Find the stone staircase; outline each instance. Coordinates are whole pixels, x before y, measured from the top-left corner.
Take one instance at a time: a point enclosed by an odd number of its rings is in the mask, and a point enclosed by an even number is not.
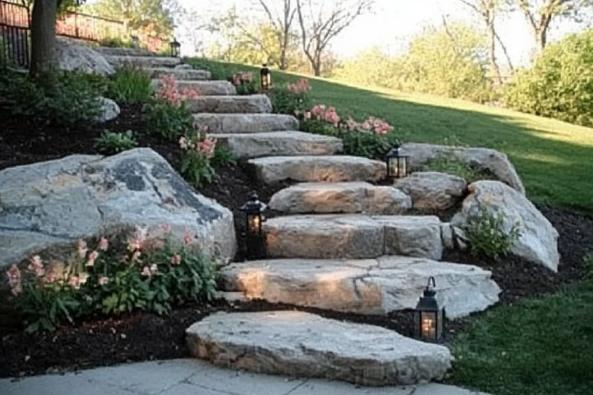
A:
[[[449,318],[459,318],[485,309],[498,301],[499,288],[491,278],[491,273],[475,266],[440,261],[445,248],[451,244],[451,227],[435,216],[406,215],[413,205],[411,197],[396,187],[372,185],[385,177],[385,164],[379,161],[339,154],[343,145],[338,138],[315,135],[298,131],[298,121],[290,115],[271,114],[272,106],[266,95],[237,96],[232,85],[225,81],[211,81],[209,72],[189,68],[176,58],[160,58],[117,52],[106,55],[112,64],[134,64],[144,68],[156,79],[172,73],[182,87],[197,88],[202,95],[188,101],[198,127],[207,125],[209,134],[226,144],[238,158],[245,159],[259,181],[268,184],[291,181],[297,184],[281,190],[270,199],[270,208],[285,215],[269,219],[264,224],[269,260],[233,263],[221,269],[224,291],[241,293],[248,298],[360,314],[382,314],[414,307],[429,277],[435,276],[439,300],[446,306]],[[371,325],[350,324],[292,310],[261,313],[218,313],[192,325],[187,331],[188,344],[193,355],[221,366],[265,373],[334,379],[375,386],[419,383],[442,379],[451,365],[452,357],[446,346],[423,343]]]

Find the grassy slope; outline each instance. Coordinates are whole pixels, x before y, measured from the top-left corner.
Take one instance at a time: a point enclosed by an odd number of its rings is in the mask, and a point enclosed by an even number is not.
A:
[[[526,186],[529,197],[535,201],[568,207],[593,213],[593,129],[586,128],[548,119],[462,101],[415,94],[405,94],[390,90],[377,88],[367,89],[327,80],[309,78],[312,86],[311,96],[315,102],[335,106],[339,114],[352,116],[358,119],[371,115],[384,118],[396,127],[395,131],[406,141],[485,147],[497,149],[507,154],[516,167]],[[215,78],[225,78],[231,71],[250,70],[257,72],[257,68],[200,60],[201,65],[212,70]],[[298,80],[299,76],[274,71],[273,76],[275,84]]]

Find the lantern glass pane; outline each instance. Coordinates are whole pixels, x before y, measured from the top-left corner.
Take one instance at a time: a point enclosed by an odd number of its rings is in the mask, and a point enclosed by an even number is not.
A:
[[[261,232],[261,215],[259,214],[249,214],[247,215],[248,227],[248,232],[251,234],[260,234]]]
[[[437,320],[438,322],[437,312],[429,312],[424,311],[420,312],[420,323],[420,339],[425,341],[434,342],[437,340]]]
[[[397,172],[398,177],[405,177],[407,174],[407,158],[405,157],[401,157],[399,158],[398,159],[398,174]]]

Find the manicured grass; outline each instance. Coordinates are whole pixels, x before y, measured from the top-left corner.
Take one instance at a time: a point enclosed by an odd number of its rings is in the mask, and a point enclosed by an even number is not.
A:
[[[593,282],[589,280],[564,292],[535,300],[525,301],[513,306],[507,306],[495,309],[476,320],[468,331],[459,335],[451,347],[456,359],[450,383],[467,387],[496,395],[593,395]]]
[[[315,103],[321,103],[335,106],[339,114],[345,116],[350,115],[358,119],[371,115],[383,118],[395,126],[395,132],[405,141],[485,147],[497,149],[507,154],[517,169],[526,186],[528,196],[534,201],[567,207],[593,213],[593,130],[553,120],[467,102],[424,95],[407,94],[385,89],[350,86],[344,83],[308,77],[312,87],[311,95]],[[241,70],[258,72],[258,68],[201,60],[192,60],[197,66],[212,69],[214,78],[224,78],[233,72]],[[273,71],[273,80],[277,85],[288,81],[295,81],[301,76]]]

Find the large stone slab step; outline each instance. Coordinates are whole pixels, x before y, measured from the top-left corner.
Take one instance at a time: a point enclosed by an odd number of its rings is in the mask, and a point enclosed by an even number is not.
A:
[[[278,259],[235,263],[221,269],[222,283],[226,292],[242,292],[247,299],[261,299],[273,303],[281,303],[351,313],[385,315],[393,311],[411,309],[415,307],[430,275],[436,278],[437,300],[446,308],[447,317],[454,319],[482,311],[496,303],[501,290],[491,277],[491,272],[472,265],[435,261],[430,259],[395,256],[386,256],[375,259],[359,260]]]
[[[280,131],[274,132],[239,134],[213,134],[210,136],[217,139],[223,145],[228,147],[238,159],[249,158],[255,158],[265,156],[316,155],[331,155],[342,150],[342,141],[338,138],[313,134],[297,131]]]
[[[198,70],[181,68],[177,69],[170,68],[164,67],[152,67],[143,69],[153,78],[157,79],[162,78],[166,76],[172,75],[177,81],[192,80],[200,81],[205,80],[209,80],[211,77],[211,73],[206,70]]]
[[[186,338],[190,351],[195,357],[207,360],[219,366],[255,372],[305,378],[317,378],[345,381],[366,386],[407,385],[442,379],[450,368],[452,358],[449,350],[444,346],[420,342],[381,327],[330,320],[308,313],[293,311],[274,311],[249,313],[216,313],[190,326],[186,331]]]
[[[265,183],[274,183],[287,180],[302,182],[337,182],[360,181],[377,181],[385,177],[385,166],[384,162],[359,157],[345,156],[285,156],[260,158],[249,160],[249,164],[254,167],[256,176],[259,180]]]
[[[391,186],[377,186],[364,182],[344,182],[332,183],[317,182],[313,183],[301,183],[281,190],[272,196],[268,206],[273,210],[291,214],[300,214],[317,213],[321,214],[338,213],[361,213],[377,215],[395,215],[403,213],[412,208],[412,201],[410,197],[398,189]]]
[[[216,81],[182,80],[177,81],[177,86],[179,90],[188,89],[194,90],[198,94],[204,96],[215,96],[236,95],[236,90],[233,84],[227,81]],[[161,86],[161,80],[155,78],[152,82],[153,87],[157,88]]]
[[[217,114],[207,113],[200,114],[194,114],[195,124],[198,127],[204,126],[208,128],[208,133],[222,133],[226,134],[247,133],[257,133],[277,131],[299,130],[299,121],[294,117],[289,115],[264,113],[252,114],[229,114],[221,113]]]
[[[266,95],[256,94],[258,95],[226,96],[203,96],[186,100],[186,102],[193,113],[270,113],[272,110],[272,105],[269,99]]]
[[[144,68],[165,67],[174,67],[181,64],[182,60],[176,57],[141,56],[111,55],[104,55],[105,59],[114,66],[132,65]]]
[[[264,222],[263,228],[265,233],[269,257],[286,258],[309,258],[330,259],[341,258],[358,259],[375,258],[385,255],[398,255],[418,257],[440,260],[442,256],[443,246],[441,235],[441,222],[437,216],[374,216],[357,214],[297,215],[272,218]]]

